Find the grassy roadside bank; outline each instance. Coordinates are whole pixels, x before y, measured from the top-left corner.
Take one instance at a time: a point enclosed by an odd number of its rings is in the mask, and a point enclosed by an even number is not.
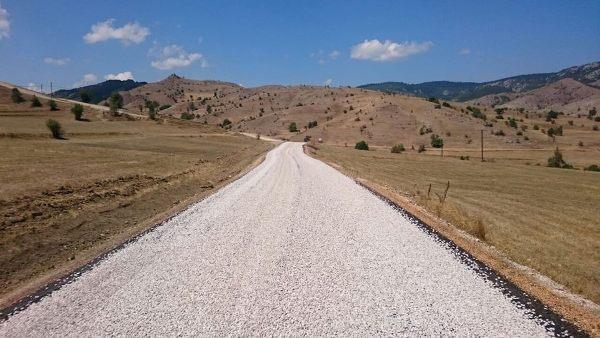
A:
[[[597,304],[599,300],[600,260],[598,244],[600,240],[600,208],[600,173],[558,169],[500,162],[463,161],[459,159],[413,154],[390,154],[389,150],[359,151],[350,148],[319,145],[317,150],[312,150],[313,156],[327,162],[339,165],[341,170],[354,177],[364,178],[391,191],[400,196],[406,196],[423,208],[491,245],[514,261],[536,270]],[[439,196],[442,197],[449,180],[450,186],[445,202],[441,205]]]

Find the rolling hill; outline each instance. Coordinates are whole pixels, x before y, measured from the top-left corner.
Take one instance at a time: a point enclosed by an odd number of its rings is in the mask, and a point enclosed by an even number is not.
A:
[[[560,80],[570,78],[587,85],[596,87],[600,87],[600,62],[594,62],[588,64],[567,68],[554,73],[545,73],[522,75],[481,83],[471,82],[460,82],[442,81],[428,82],[417,84],[410,84],[402,82],[389,82],[361,85],[360,88],[389,92],[402,93],[423,97],[438,97],[446,100],[459,101],[466,101],[482,97],[488,95],[494,95],[510,93],[520,93],[536,89]]]
[[[475,103],[431,102],[426,99],[404,94],[386,93],[359,88],[334,88],[315,86],[282,86],[276,85],[248,88],[225,82],[191,80],[176,76],[170,76],[164,80],[143,86],[122,94],[127,108],[136,113],[146,114],[148,109],[143,106],[144,100],[155,100],[162,106],[168,107],[158,113],[159,117],[177,117],[215,126],[224,125],[228,130],[299,141],[308,136],[315,140],[321,139],[324,143],[340,145],[351,145],[360,140],[366,140],[370,145],[385,146],[402,143],[408,148],[417,148],[421,145],[430,146],[431,137],[436,134],[443,138],[446,146],[469,149],[479,147],[475,141],[483,129],[486,133],[486,144],[497,148],[510,149],[533,148],[551,146],[554,140],[541,131],[564,124],[565,137],[555,142],[564,141],[574,145],[581,141],[588,145],[599,144],[598,132],[592,131],[593,121],[583,118],[577,124],[567,125],[561,116],[555,124],[545,121],[545,113],[536,109],[526,110],[507,107],[503,117],[497,117],[493,107],[488,106],[472,107]],[[508,117],[517,119],[518,129],[508,124]],[[298,131],[290,131],[290,123],[295,123]],[[579,135],[577,140],[572,139],[575,135]],[[534,125],[541,129],[533,130]]]

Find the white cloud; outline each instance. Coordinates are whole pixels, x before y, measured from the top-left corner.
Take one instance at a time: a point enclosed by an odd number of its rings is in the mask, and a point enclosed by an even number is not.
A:
[[[188,66],[197,61],[201,61],[201,67],[205,68],[208,67],[208,63],[202,55],[198,53],[189,53],[182,47],[178,45],[170,45],[158,50],[151,50],[151,54],[154,54],[156,60],[151,62],[152,67],[162,70],[169,70],[175,68]]]
[[[89,73],[91,74],[86,74],[84,75],[82,80],[75,83],[74,83],[73,87],[80,87],[96,83],[98,79],[98,77],[94,74]]]
[[[333,79],[330,78],[326,80],[325,79],[324,84],[326,86],[331,86],[333,82]]]
[[[57,58],[47,57],[43,59],[44,63],[49,64],[56,66],[63,66],[70,62],[70,58],[63,58],[59,59]]]
[[[35,84],[30,82],[30,84],[29,82],[26,88],[33,91],[38,91],[38,92],[40,91],[40,87],[39,86]]]
[[[134,80],[134,78],[132,72],[128,71],[124,71],[126,72],[123,72],[115,74],[108,74],[104,76],[104,79],[107,80],[118,80],[123,81],[130,80]]]
[[[8,19],[9,15],[9,14],[7,10],[2,8],[0,3],[0,41],[4,38],[8,38],[10,34],[10,23]]]
[[[331,51],[329,55],[330,59],[334,60],[338,58],[340,56],[340,52],[336,50],[332,50],[334,51]]]
[[[140,25],[137,23],[128,23],[121,27],[115,28],[113,25],[114,19],[109,19],[105,21],[97,23],[91,27],[91,31],[84,36],[84,41],[89,44],[91,44],[105,41],[112,39],[120,40],[124,45],[128,45],[132,43],[138,44],[144,41],[145,39],[150,33],[149,29]]]
[[[383,43],[376,39],[371,40],[367,40],[352,47],[351,52],[351,56],[353,59],[377,61],[381,62],[390,61],[403,58],[428,51],[434,44],[430,41],[426,41],[421,43],[405,41],[406,42],[396,43],[386,39]]]
[[[468,48],[464,48],[460,50],[459,53],[461,55],[467,55],[471,53],[471,50]]]

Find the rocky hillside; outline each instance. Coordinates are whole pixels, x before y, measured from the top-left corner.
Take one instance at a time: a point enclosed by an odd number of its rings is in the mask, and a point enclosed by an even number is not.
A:
[[[361,88],[390,92],[403,93],[424,97],[436,97],[448,100],[459,101],[465,101],[474,99],[489,95],[495,95],[515,93],[520,93],[539,88],[560,80],[570,78],[587,85],[600,88],[600,62],[594,62],[588,64],[567,68],[554,73],[546,73],[521,75],[483,83],[467,82],[456,82],[444,81],[428,82],[417,84],[409,84],[401,82],[389,82],[374,84],[370,84],[359,86]]]
[[[600,107],[600,89],[586,85],[570,78],[566,78],[552,83],[537,89],[522,93],[511,93],[503,95],[490,95],[477,99],[471,101],[472,104],[493,106],[511,108],[518,108],[539,110],[542,109],[552,109],[567,113],[575,114],[582,111],[584,115],[591,109],[595,107]]]

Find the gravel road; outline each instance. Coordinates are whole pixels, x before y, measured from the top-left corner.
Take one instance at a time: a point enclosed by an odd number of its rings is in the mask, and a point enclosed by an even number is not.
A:
[[[75,280],[0,323],[0,336],[103,336],[114,335],[155,336],[170,335],[363,335],[526,336],[547,336],[548,332],[489,282],[464,264],[449,248],[414,225],[410,220],[381,200],[332,168],[304,154],[300,143],[284,143],[269,153],[265,161],[251,172],[108,257]]]

